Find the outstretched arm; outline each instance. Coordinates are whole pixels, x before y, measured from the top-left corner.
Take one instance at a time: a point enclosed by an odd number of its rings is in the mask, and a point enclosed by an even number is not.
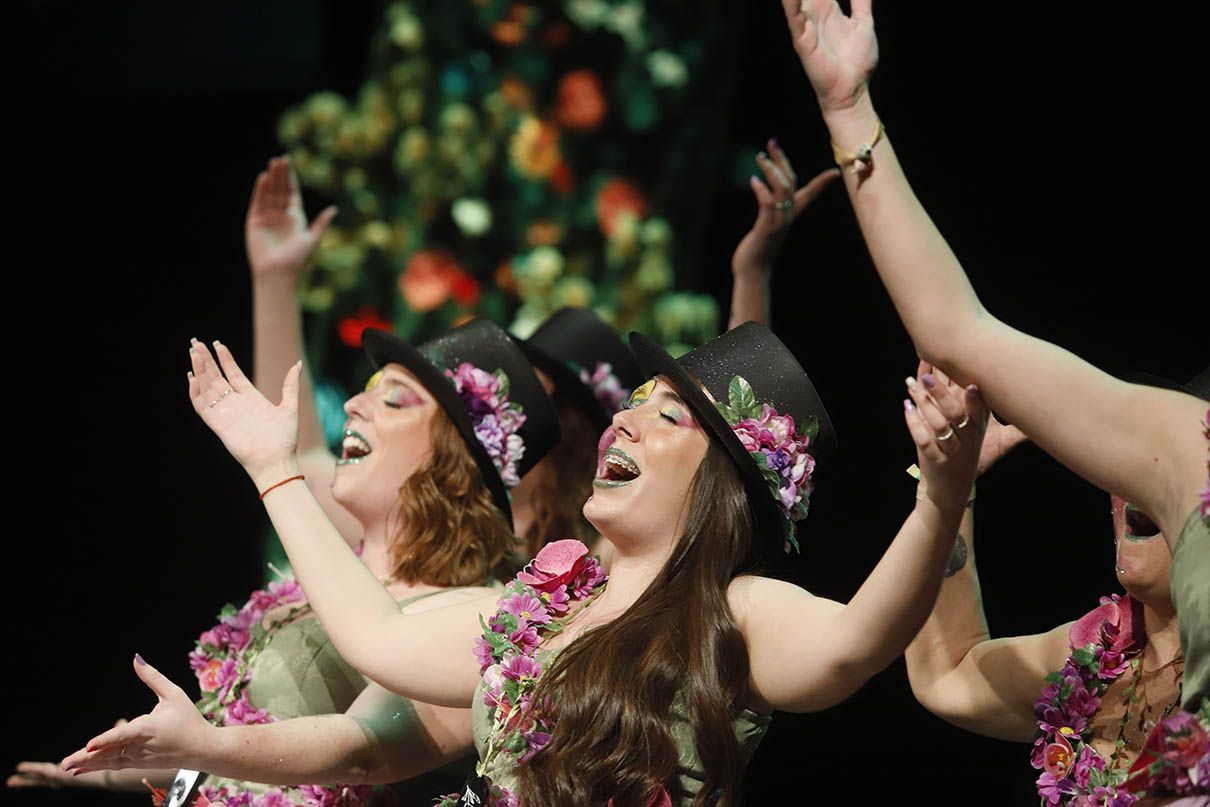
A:
[[[327,784],[384,784],[409,778],[434,769],[469,753],[473,747],[469,711],[414,703],[371,683],[344,714],[312,716],[258,725],[215,727],[202,717],[185,692],[153,668],[136,660],[135,672],[160,699],[151,712],[90,740],[86,747],[63,760],[62,769],[77,777],[100,777],[104,771],[115,777],[131,778],[127,769],[135,767],[174,770],[185,767],[220,776],[275,785]]]
[[[918,451],[918,461],[928,488],[877,565],[847,605],[813,596],[794,585],[764,578],[746,577],[733,582],[730,592],[732,610],[747,642],[751,666],[751,689],[757,705],[789,711],[816,711],[843,701],[903,652],[932,609],[975,474],[987,413],[975,388],[965,389],[957,400],[942,386],[931,391],[909,378],[910,403],[905,401],[905,418]]]
[[[910,188],[887,135],[877,138],[880,124],[869,95],[868,79],[879,60],[870,0],[853,0],[851,15],[845,15],[833,0],[782,0],[794,44],[813,87],[833,141],[842,153],[858,154],[863,144],[874,144],[867,158],[845,170],[845,182],[873,261],[920,355],[964,383],[977,382],[990,406],[1028,434],[1044,450],[1099,488],[1118,494],[1151,514],[1174,543],[1204,481],[1203,447],[1196,438],[1205,403],[1179,393],[1121,382],[1058,347],[1009,327],[984,310],[959,263]]]
[[[297,482],[299,467],[296,457],[298,388],[302,362],[296,363],[286,375],[280,404],[274,406],[251,384],[224,345],[214,343],[225,377],[205,345],[195,341],[190,351],[189,395],[195,410],[254,481],[308,599],[340,654],[359,672],[392,691],[414,699],[445,706],[468,708],[480,674],[470,647],[480,631],[479,617],[493,614],[498,594],[486,589],[479,596],[448,607],[419,614],[401,614],[394,600],[333,527],[308,487]]]
[[[272,158],[256,179],[245,222],[246,247],[252,278],[253,306],[254,382],[259,389],[277,391],[291,366],[302,359],[303,367],[300,382],[299,421],[299,462],[307,482],[333,523],[350,544],[356,546],[363,536],[363,526],[333,499],[330,490],[336,459],[327,447],[318,414],[312,381],[306,365],[301,314],[297,303],[298,283],[301,271],[312,256],[337,211],[335,207],[326,208],[308,227],[300,189],[287,157]]]
[[[769,283],[777,255],[793,223],[827,185],[839,176],[837,169],[827,169],[800,188],[792,165],[776,140],[770,139],[767,144],[768,152],[758,154],[757,162],[765,178],[765,183],[753,174],[749,183],[758,204],[757,216],[753,226],[737,246],[732,259],[733,286],[728,330],[748,321],[770,324]]]
[[[961,728],[1003,740],[1028,741],[1037,730],[1033,708],[1047,675],[1061,667],[1068,652],[1068,624],[1045,633],[992,640],[984,616],[974,551],[974,513],[972,501],[963,518],[938,597],[930,616],[905,652],[908,676],[916,699],[929,711]],[[1025,437],[1018,429],[990,420],[977,468],[979,476]],[[956,389],[942,372],[922,363],[920,372],[933,378],[933,383]],[[923,481],[917,495],[922,495]]]

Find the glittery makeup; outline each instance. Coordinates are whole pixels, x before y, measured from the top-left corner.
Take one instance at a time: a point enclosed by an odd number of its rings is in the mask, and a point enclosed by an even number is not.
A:
[[[624,407],[631,410],[641,405],[649,399],[658,381],[653,378],[636,388],[631,394]]]
[[[423,399],[407,386],[399,385],[391,388],[385,395],[383,399],[387,405],[396,408],[401,408],[423,404]]]
[[[379,370],[372,374],[365,384],[364,391],[369,391],[376,387],[383,376],[384,372],[383,370]]]

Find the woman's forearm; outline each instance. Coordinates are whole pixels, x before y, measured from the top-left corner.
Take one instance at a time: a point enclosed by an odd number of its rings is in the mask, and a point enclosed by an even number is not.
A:
[[[728,329],[732,329],[743,323],[751,321],[767,325],[769,321],[770,300],[769,281],[770,269],[766,267],[749,267],[742,270],[736,270],[733,274],[733,284]]]
[[[275,272],[253,272],[252,277],[253,307],[254,385],[272,397],[281,386],[287,372],[300,359],[304,360],[299,393],[299,454],[305,454],[327,447],[316,404],[314,387],[307,367],[301,315],[297,300],[297,273]]]

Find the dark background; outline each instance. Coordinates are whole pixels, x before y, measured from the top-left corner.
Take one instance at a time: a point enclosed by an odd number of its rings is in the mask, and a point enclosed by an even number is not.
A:
[[[378,5],[319,1],[128,3],[121,9],[44,0],[24,3],[19,107],[10,107],[10,129],[18,134],[18,226],[10,229],[9,344],[22,346],[7,369],[15,487],[9,513],[6,769],[21,759],[59,759],[120,717],[140,714],[154,702],[128,666],[136,650],[179,682],[190,682],[186,654],[223,602],[243,599],[256,584],[264,519],[251,484],[189,409],[185,382],[187,339],[223,338],[242,359],[250,356],[250,305],[241,226],[252,179],[276,146],[274,123],[282,109],[318,89],[354,90],[363,78],[365,46],[378,18]],[[1208,363],[1205,218],[1204,13],[1192,20],[1184,7],[1132,7],[1127,16],[1093,3],[1046,4],[880,3],[876,9],[882,56],[873,96],[914,186],[994,314],[1118,374],[1141,369],[1185,381]],[[842,454],[820,473],[801,561],[802,582],[817,593],[845,600],[872,568],[912,504],[913,484],[902,471],[914,458],[901,418],[902,378],[915,368],[914,352],[873,272],[843,192],[835,187],[811,210],[786,246],[775,282],[774,325],[822,389],[841,438]],[[988,740],[948,727],[916,705],[899,662],[841,707],[815,715],[779,715],[749,771],[751,803],[873,803],[917,796],[936,804],[1035,804],[1027,747]],[[995,636],[1042,631],[1084,613],[1115,588],[1107,497],[1026,446],[979,482],[979,560],[988,618]],[[734,4],[747,55],[735,109],[717,110],[732,121],[733,139],[755,148],[776,134],[806,177],[830,163],[827,137],[775,2]],[[710,199],[710,260],[695,273],[726,305],[730,253],[754,214],[746,187]],[[23,804],[144,803],[142,796],[8,791],[4,801]]]

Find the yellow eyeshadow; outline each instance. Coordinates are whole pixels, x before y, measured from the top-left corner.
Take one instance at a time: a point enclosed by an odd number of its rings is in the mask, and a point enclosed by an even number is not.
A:
[[[627,408],[631,408],[640,405],[649,398],[657,382],[656,379],[650,379],[632,392],[627,402]]]
[[[388,404],[397,405],[405,403],[415,403],[419,401],[419,397],[404,387],[395,387],[388,391],[384,399]]]
[[[372,375],[365,384],[364,390],[369,391],[378,385],[383,375],[383,371],[379,370]]]
[[[677,409],[671,408],[667,408],[660,410],[659,414],[679,423],[682,418],[681,412]]]

